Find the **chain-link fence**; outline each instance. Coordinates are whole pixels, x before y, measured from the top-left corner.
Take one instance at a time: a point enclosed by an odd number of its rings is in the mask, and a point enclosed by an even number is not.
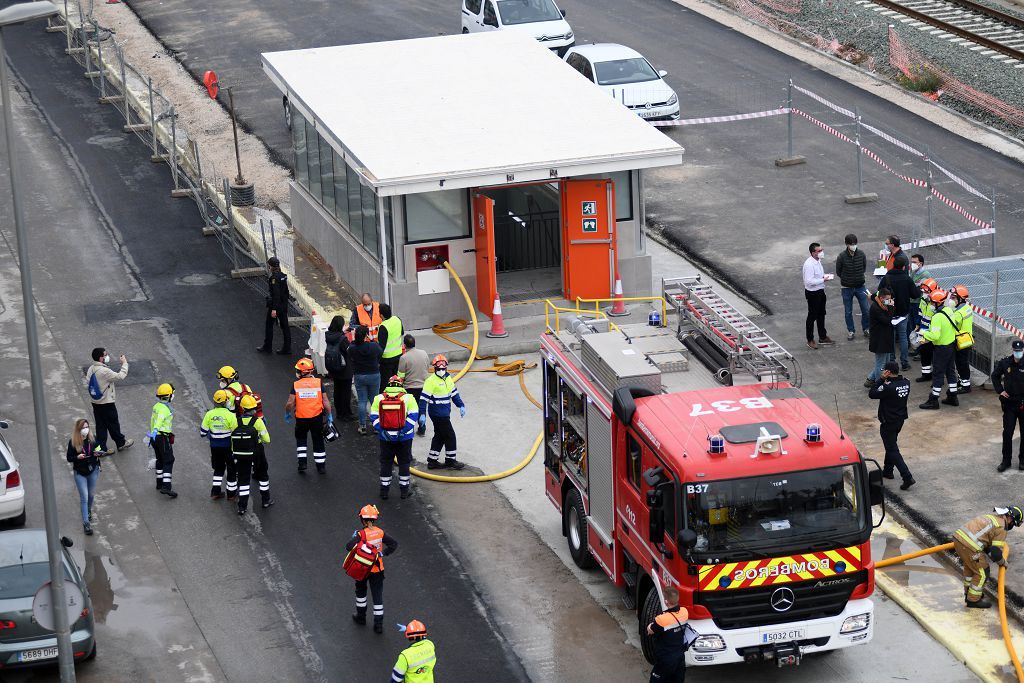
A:
[[[232,206],[232,193],[227,179],[195,138],[179,123],[174,104],[143,74],[126,60],[123,47],[114,31],[99,24],[93,18],[91,1],[61,0],[60,13],[49,20],[48,31],[65,33],[67,53],[80,64],[98,93],[98,102],[113,105],[125,120],[124,131],[135,134],[150,150],[152,161],[168,164],[173,183],[172,196],[195,200],[203,221],[203,234],[216,237],[224,252],[231,260],[231,276],[242,279],[265,296],[267,287],[263,263],[267,257],[277,255],[277,232],[285,226],[274,226],[273,219],[259,216],[256,209],[249,209],[252,215],[243,215]]]

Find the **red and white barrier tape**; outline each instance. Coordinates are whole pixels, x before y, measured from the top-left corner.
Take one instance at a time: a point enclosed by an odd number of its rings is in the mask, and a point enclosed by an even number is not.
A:
[[[834,136],[849,143],[854,143],[853,139],[840,132],[836,129],[828,125],[805,112],[796,108],[793,108],[793,112],[801,116],[830,133]]]
[[[883,131],[873,126],[862,122],[862,127],[877,136],[898,147],[919,157],[925,157],[923,153],[907,144],[889,135]]]
[[[986,201],[990,202],[993,200],[974,188],[965,181],[936,163],[932,160],[929,160],[932,165],[944,175],[965,190],[970,193]]]
[[[1004,319],[1000,316],[997,316],[988,310],[971,303],[970,306],[974,312],[986,318],[993,319],[1001,326],[1008,331],[1020,338],[1024,340],[1024,332]]]
[[[813,92],[796,85],[792,88],[831,109],[852,119],[857,117],[855,113],[836,104],[829,101]]]
[[[995,232],[994,228],[989,227],[954,234],[922,239],[917,241],[910,242],[906,246],[907,249],[917,249],[921,247],[932,246],[943,244],[959,240],[989,235]]]
[[[789,113],[788,109],[783,107],[778,109],[756,112],[732,115],[675,120],[671,121],[650,121],[651,125],[658,127],[670,127],[716,123],[763,118],[781,115]]]
[[[961,205],[947,197],[934,188],[932,188],[931,193],[952,209],[956,211],[968,220],[984,229],[992,230],[990,223],[977,218],[964,209]]]
[[[927,181],[915,178],[901,174],[896,171],[880,158],[876,153],[862,145],[861,149],[862,153],[867,156],[881,166],[886,170],[897,177],[909,183],[918,187],[927,187]]]

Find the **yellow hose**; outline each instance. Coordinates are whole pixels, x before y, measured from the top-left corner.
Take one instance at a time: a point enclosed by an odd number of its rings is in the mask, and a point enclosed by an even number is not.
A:
[[[433,326],[433,332],[438,336],[469,350],[468,362],[453,378],[456,383],[470,371],[475,360],[482,359],[495,359],[491,367],[476,371],[483,372],[494,372],[500,376],[508,376],[519,375],[520,385],[527,398],[538,408],[543,407],[529,392],[525,383],[525,370],[537,366],[521,360],[499,363],[496,356],[478,358],[477,353],[479,346],[479,332],[476,314],[470,297],[460,277],[447,261],[444,265],[454,278],[465,300],[471,316],[473,329],[473,344],[469,346],[447,335],[464,330],[468,325],[465,320],[457,320]],[[527,466],[538,451],[543,440],[543,429],[537,436],[527,456],[514,467],[495,474],[460,477],[431,474],[414,468],[410,468],[411,474],[424,479],[448,483],[479,483],[493,481],[513,475]]]
[[[1003,640],[1016,672],[1018,683],[1024,683],[1024,671],[1019,660],[1010,635],[1006,612],[1005,597],[1005,566],[1000,566],[998,577],[998,606]],[[954,544],[948,543],[924,549],[914,552],[882,560],[875,563],[875,569],[903,563],[909,560],[926,555],[952,549]]]

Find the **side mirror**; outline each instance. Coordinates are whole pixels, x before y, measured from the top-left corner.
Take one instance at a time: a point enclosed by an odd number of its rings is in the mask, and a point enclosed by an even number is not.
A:
[[[662,78],[668,77],[669,73],[665,70],[658,70],[658,75]]]
[[[563,9],[561,9],[560,12],[562,17],[565,18],[566,14],[566,11]]]
[[[882,472],[881,470],[873,470],[868,473],[868,482],[870,505],[873,506],[882,505],[884,502],[884,486]]]
[[[0,420],[0,429],[8,429],[10,425],[8,421],[4,420]]]
[[[692,549],[696,545],[698,538],[698,534],[693,530],[688,528],[680,530],[677,536],[678,545],[683,548]]]
[[[645,483],[653,488],[663,481],[662,476],[663,468],[660,466],[656,466],[645,470],[642,475]]]
[[[69,548],[73,546],[73,541],[69,538],[63,535],[60,540],[62,547]]]

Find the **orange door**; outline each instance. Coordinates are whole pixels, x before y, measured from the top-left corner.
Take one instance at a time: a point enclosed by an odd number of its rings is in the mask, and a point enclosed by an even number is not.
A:
[[[496,278],[494,227],[494,200],[484,195],[474,194],[472,202],[476,261],[477,302],[478,310],[488,316],[492,314],[494,302],[497,293]]]
[[[614,286],[617,252],[615,241],[615,229],[614,182],[609,179],[591,180],[564,180],[561,184],[561,205],[563,245],[563,285],[566,299],[573,301],[578,297],[585,299],[610,297]]]

